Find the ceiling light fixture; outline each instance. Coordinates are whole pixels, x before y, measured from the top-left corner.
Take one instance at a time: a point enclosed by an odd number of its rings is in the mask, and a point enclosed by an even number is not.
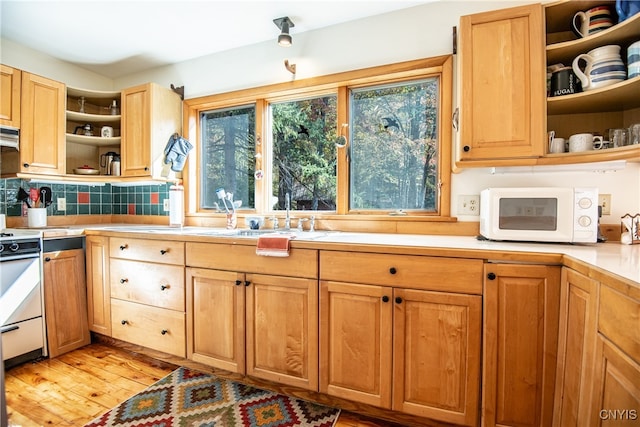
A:
[[[292,38],[289,33],[289,29],[295,26],[293,22],[287,16],[279,18],[273,20],[274,24],[281,30],[281,34],[278,37],[278,43],[280,46],[289,47],[292,43]]]

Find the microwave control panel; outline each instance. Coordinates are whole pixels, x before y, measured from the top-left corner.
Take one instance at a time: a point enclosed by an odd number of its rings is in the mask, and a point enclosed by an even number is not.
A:
[[[575,188],[574,193],[574,242],[594,242],[594,236],[597,236],[598,218],[598,193],[597,189],[591,188]]]

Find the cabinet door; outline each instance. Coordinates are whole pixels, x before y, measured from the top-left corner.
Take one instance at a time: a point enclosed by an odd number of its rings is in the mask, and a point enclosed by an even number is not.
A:
[[[88,236],[86,239],[86,262],[88,314],[89,330],[108,336],[111,336],[111,313],[109,275],[109,238],[104,236]]]
[[[517,158],[542,156],[546,136],[546,124],[545,113],[546,91],[544,23],[542,19],[542,5],[536,4],[460,17],[461,114],[459,159],[463,161],[469,160]]]
[[[593,396],[593,411],[591,415],[592,426],[637,426],[640,419],[640,366],[606,338],[598,333],[596,352],[596,359]]]
[[[487,264],[485,268],[483,356],[483,424],[487,426],[548,426],[552,424],[552,417],[558,336],[558,322],[560,291],[560,267],[535,265],[501,264]]]
[[[248,274],[245,279],[250,283],[246,288],[246,320],[247,334],[246,339],[247,375],[318,391],[318,280],[273,276]]]
[[[43,276],[45,299],[45,308],[49,354],[52,358],[90,343],[90,337],[87,320],[87,299],[85,279],[85,255],[82,249],[62,251],[44,253]]]
[[[456,424],[477,425],[480,379],[482,297],[470,295],[402,289],[394,289],[393,372],[393,410]]]
[[[338,282],[322,281],[320,295],[320,392],[347,399],[391,409],[391,391],[392,349],[391,345],[392,327],[392,289],[387,287],[352,284]]]
[[[245,284],[244,275],[239,273],[195,268],[187,268],[187,357],[192,360],[229,371],[245,374]]]
[[[553,425],[558,427],[581,426],[587,426],[590,411],[596,331],[598,282],[566,267],[562,269],[557,374],[555,389],[555,397]]]
[[[21,71],[4,65],[0,65],[0,92],[2,95],[0,98],[0,125],[20,128],[20,112],[21,102],[20,98],[21,90]]]
[[[150,138],[151,116],[151,94],[150,85],[147,84],[127,89],[122,91],[121,98],[122,117],[121,124],[121,152],[122,156],[121,165],[122,176],[151,176],[151,143]]]
[[[65,102],[66,96],[64,84],[29,73],[23,71],[22,76],[20,154],[21,171],[29,173],[57,174],[62,176],[65,172]]]

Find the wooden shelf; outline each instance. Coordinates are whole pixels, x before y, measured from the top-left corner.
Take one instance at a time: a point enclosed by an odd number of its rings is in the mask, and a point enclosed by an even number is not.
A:
[[[583,38],[557,43],[551,44],[546,47],[547,59],[547,65],[552,65],[558,63],[562,63],[566,66],[571,66],[574,58],[580,54],[586,53],[595,48],[611,44],[620,45],[622,56],[626,50],[627,46],[636,41],[640,38],[640,14],[637,14],[620,23],[615,25],[608,29]],[[565,33],[570,28],[569,26],[576,9],[575,3],[588,3],[586,2],[574,2],[572,1],[570,5],[572,13],[568,16],[565,25],[562,29]],[[589,5],[584,8],[587,9],[594,5]],[[547,16],[549,16],[551,11],[547,10]],[[602,2],[596,2],[598,5]]]
[[[594,150],[583,152],[548,154],[544,157],[537,160],[537,165],[550,165],[569,164],[584,163],[601,162],[619,160],[626,160],[630,162],[640,162],[640,145],[632,145],[623,147],[598,150]]]
[[[101,123],[110,124],[114,123],[119,125],[121,119],[121,115],[94,114],[80,113],[76,111],[67,110],[66,113],[67,119],[70,120],[87,123]]]
[[[627,80],[608,86],[571,95],[553,97],[547,98],[547,115],[578,113],[589,113],[607,111],[620,111],[640,107],[640,76]]]
[[[101,91],[85,89],[69,87],[68,85],[67,90],[67,96],[78,97],[83,96],[88,99],[115,99],[120,100],[121,95],[121,91]]]
[[[121,143],[121,137],[113,137],[109,138],[96,136],[88,136],[72,134],[67,133],[66,138],[67,142],[71,142],[79,144],[93,146],[98,147],[118,145]]]

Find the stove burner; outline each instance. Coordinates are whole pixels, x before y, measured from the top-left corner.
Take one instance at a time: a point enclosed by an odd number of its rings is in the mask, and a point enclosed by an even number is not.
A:
[[[15,236],[13,235],[15,234],[11,233],[0,232],[0,237],[10,237]]]

